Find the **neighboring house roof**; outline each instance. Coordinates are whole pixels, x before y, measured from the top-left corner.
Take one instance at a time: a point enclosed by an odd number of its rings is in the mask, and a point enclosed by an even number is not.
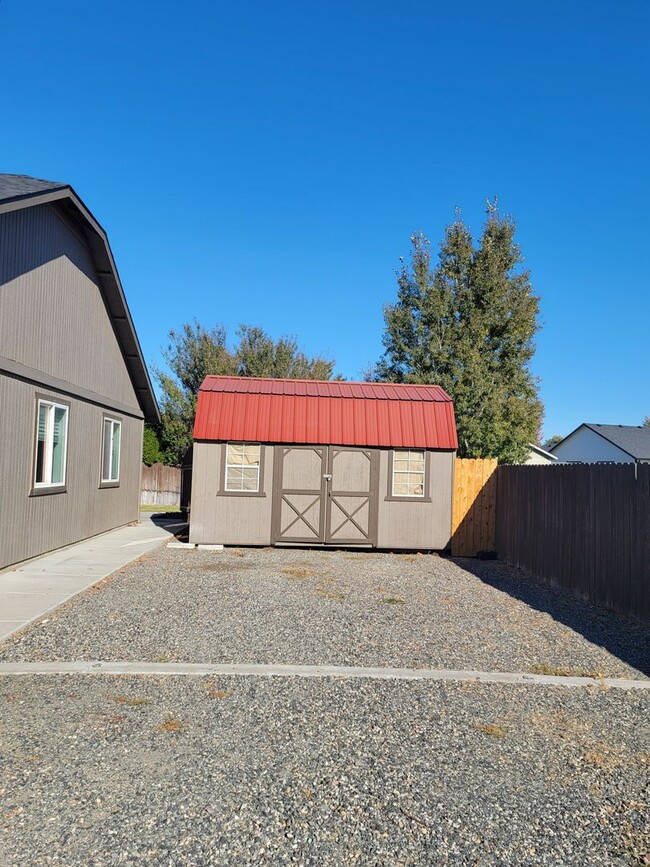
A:
[[[531,451],[543,458],[545,458],[551,461],[556,461],[557,457],[550,452],[545,450],[541,447],[533,443],[529,443],[528,446]]]
[[[458,446],[452,400],[439,386],[398,384],[208,376],[200,387],[194,431],[195,440],[241,441],[423,448],[453,450]]]
[[[70,185],[26,176],[0,173],[0,213],[55,202],[81,229],[88,242],[95,266],[101,291],[139,403],[146,419],[152,421],[160,421],[158,405],[110,247],[106,233],[74,191]]]
[[[563,440],[552,448],[552,452],[582,428],[588,428],[638,461],[645,461],[650,460],[650,427],[646,426],[611,425],[588,423],[584,423],[574,430]]]

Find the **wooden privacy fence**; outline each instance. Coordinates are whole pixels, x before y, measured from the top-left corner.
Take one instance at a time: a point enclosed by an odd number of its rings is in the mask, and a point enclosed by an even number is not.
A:
[[[179,468],[166,466],[161,464],[154,464],[150,466],[142,465],[141,482],[141,505],[169,505],[178,506],[180,502],[181,472]]]
[[[493,551],[495,547],[495,529],[497,486],[497,459],[456,459],[454,470],[454,483],[451,550],[453,556],[475,556],[480,551]]]
[[[567,590],[598,605],[650,621],[650,464],[561,464],[546,466],[506,466],[498,468],[499,496],[497,511],[497,546],[500,558],[538,579]]]

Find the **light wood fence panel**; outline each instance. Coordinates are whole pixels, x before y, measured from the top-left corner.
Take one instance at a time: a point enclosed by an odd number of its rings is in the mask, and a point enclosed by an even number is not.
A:
[[[456,459],[454,470],[454,489],[452,523],[452,556],[475,556],[480,551],[494,551],[496,542],[497,474],[497,459]]]
[[[175,467],[171,467],[160,464],[154,464],[150,466],[143,465],[141,477],[141,505],[154,505],[161,506],[166,505],[180,506],[181,476],[181,470]]]

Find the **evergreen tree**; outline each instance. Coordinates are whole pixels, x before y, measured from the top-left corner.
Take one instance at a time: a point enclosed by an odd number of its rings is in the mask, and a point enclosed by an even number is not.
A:
[[[528,271],[521,269],[521,252],[514,239],[516,226],[513,219],[499,215],[495,204],[488,205],[487,218],[477,247],[460,216],[446,230],[436,266],[432,267],[430,243],[422,233],[412,236],[411,260],[398,273],[398,300],[385,308],[385,352],[376,369],[376,378],[401,382],[435,383],[441,385],[454,399],[461,457],[497,457],[504,462],[515,462],[525,457],[528,442],[536,442],[542,413],[535,380],[529,367],[534,351],[534,337],[537,330],[538,299],[534,294]]]
[[[158,433],[157,429],[149,423],[145,423],[143,434],[143,456],[142,460],[145,465],[150,466],[156,463],[164,463],[164,456],[161,450]]]

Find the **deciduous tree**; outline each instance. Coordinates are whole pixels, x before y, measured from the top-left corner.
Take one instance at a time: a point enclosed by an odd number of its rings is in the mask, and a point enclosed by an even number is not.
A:
[[[242,325],[237,332],[237,344],[229,349],[225,327],[219,324],[208,329],[195,320],[169,332],[168,344],[163,353],[169,371],[154,370],[160,389],[161,424],[160,443],[165,462],[176,466],[180,465],[183,455],[192,442],[192,433],[199,388],[206,375],[260,376],[279,378],[331,379],[335,362],[318,355],[310,359],[300,348],[294,337],[284,337],[274,340],[259,327]]]

